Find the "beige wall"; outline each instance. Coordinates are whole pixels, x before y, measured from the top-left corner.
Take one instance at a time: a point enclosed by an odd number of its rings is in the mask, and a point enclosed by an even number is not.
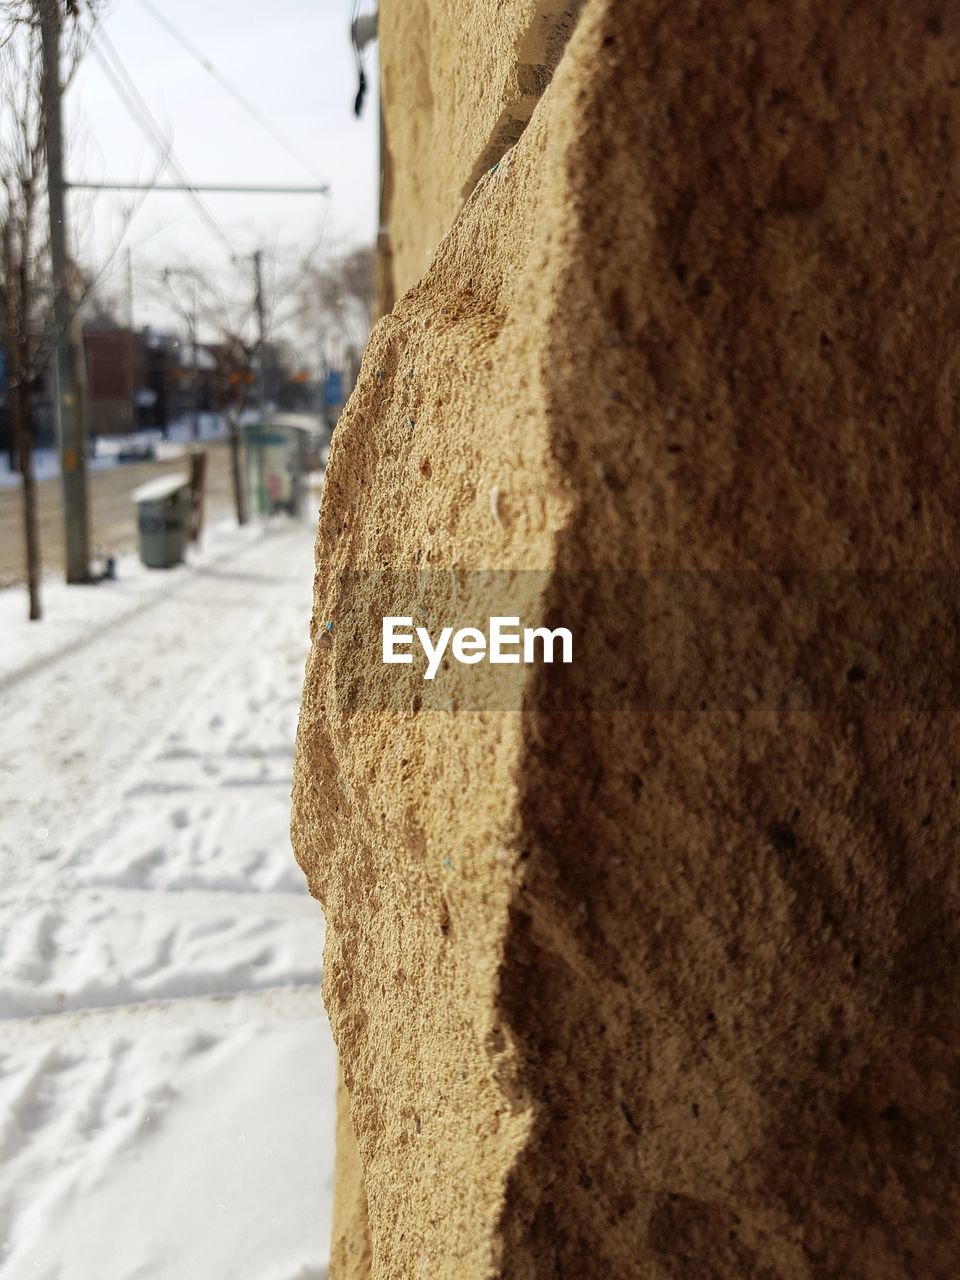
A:
[[[582,0],[478,0],[385,0],[379,11],[382,100],[384,105],[383,162],[387,177],[382,220],[390,235],[393,297],[407,291],[426,270],[436,248],[472,192],[479,177],[517,141],[549,79],[577,17]]]
[[[914,573],[954,564],[960,539],[955,243],[960,197],[947,179],[960,138],[958,23],[883,0],[848,11],[830,3],[662,4],[592,0],[520,139],[456,213],[504,100],[502,66],[463,77],[505,46],[474,17],[436,1],[401,30],[399,4],[383,16],[385,105],[393,168],[394,260],[403,297],[376,329],[333,447],[318,530],[314,636],[300,724],[293,832],[295,850],[328,919],[324,990],[350,1096],[356,1146],[341,1167],[334,1280],[608,1280],[883,1280],[960,1274],[953,1140],[960,918],[955,863],[960,746],[937,638],[953,634],[937,582]],[[566,674],[562,715],[538,707],[541,677],[528,672],[526,711],[468,710],[472,668],[447,671],[443,707],[417,698],[383,711],[393,673],[364,655],[385,603],[381,569],[422,570],[423,609],[438,612],[444,583],[455,583],[463,614],[491,603],[473,570],[540,570],[528,592],[529,620],[571,619],[584,655]],[[598,688],[624,698],[587,709]]]

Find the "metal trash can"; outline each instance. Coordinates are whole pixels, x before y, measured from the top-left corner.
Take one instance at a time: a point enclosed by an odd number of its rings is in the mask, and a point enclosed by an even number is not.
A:
[[[133,494],[137,507],[140,558],[144,565],[151,568],[167,568],[183,562],[188,533],[191,504],[189,480],[181,475],[161,477],[150,481],[136,489]]]

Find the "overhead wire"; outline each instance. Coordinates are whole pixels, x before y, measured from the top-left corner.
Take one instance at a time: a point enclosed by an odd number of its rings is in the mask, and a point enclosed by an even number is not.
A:
[[[156,152],[161,163],[161,173],[167,166],[177,178],[198,212],[210,229],[227,248],[235,260],[242,257],[228,234],[211,212],[174,154],[171,143],[157,123],[109,37],[101,29],[92,45],[95,56],[145,139]],[[204,68],[254,118],[314,177],[319,179],[318,174],[304,158],[274,127],[216,68],[165,16],[157,11],[149,0],[140,0],[141,4]],[[143,190],[148,191],[158,185],[159,173],[156,180],[144,184]],[[253,307],[242,318],[240,326],[245,327],[253,311]],[[355,0],[354,10],[359,9],[359,0]]]
[[[293,143],[282,134],[276,127],[242,91],[232,84],[207,56],[164,14],[155,7],[150,0],[139,0],[140,4],[203,68],[279,145],[319,182],[324,181],[312,165]]]
[[[168,167],[185,187],[185,192],[208,227],[226,247],[233,256],[237,255],[237,249],[230,237],[202,199],[174,154],[172,147],[153,117],[146,103],[126,69],[119,55],[106,33],[101,28],[92,45],[94,54],[145,139],[155,150],[163,166]],[[146,183],[147,190],[153,184]]]

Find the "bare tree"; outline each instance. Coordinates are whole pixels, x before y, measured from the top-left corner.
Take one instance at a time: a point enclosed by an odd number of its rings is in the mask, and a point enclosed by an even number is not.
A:
[[[355,372],[370,331],[375,294],[372,251],[364,246],[339,253],[330,253],[324,261],[311,263],[302,273],[295,290],[293,310],[289,318],[307,338],[325,366]]]
[[[41,59],[39,35],[31,7],[21,4],[4,5],[5,28],[0,49],[0,178],[4,201],[0,225],[4,343],[7,351],[9,405],[15,453],[22,480],[26,566],[30,619],[40,618],[40,555],[32,449],[34,432],[32,390],[43,345],[36,339],[41,325],[38,315],[38,279],[44,246],[38,226],[38,208],[43,192],[44,169],[43,116],[40,95]]]
[[[242,466],[242,450],[240,434],[240,416],[246,404],[253,382],[251,363],[251,348],[244,343],[238,333],[224,330],[222,343],[216,348],[216,356],[223,381],[229,389],[226,410],[231,452],[231,468],[234,498],[238,524],[243,525],[247,523],[246,491],[243,483]]]
[[[240,434],[240,417],[249,399],[253,382],[251,363],[253,348],[242,336],[244,318],[249,318],[252,305],[248,302],[245,308],[230,304],[212,273],[192,266],[165,269],[159,276],[163,300],[175,310],[191,335],[195,356],[199,341],[198,326],[200,322],[217,335],[216,341],[206,344],[205,349],[216,363],[221,402],[229,433],[233,495],[238,525],[247,523],[246,497],[242,472],[242,450]],[[191,301],[188,307],[173,282],[179,278],[187,278],[191,283]]]
[[[0,250],[0,318],[7,355],[9,403],[16,459],[22,479],[26,568],[30,619],[40,618],[40,546],[36,514],[37,504],[33,459],[34,422],[32,390],[49,362],[55,343],[49,264],[49,242],[42,220],[46,178],[41,42],[36,0],[6,0],[0,6]],[[67,56],[67,79],[77,64],[85,37],[79,3],[69,0],[64,9],[70,21],[64,31]]]

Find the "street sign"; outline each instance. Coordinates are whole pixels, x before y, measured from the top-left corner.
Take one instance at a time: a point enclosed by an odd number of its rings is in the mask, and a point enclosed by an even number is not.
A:
[[[343,402],[343,378],[340,370],[328,370],[325,375],[324,388],[324,406],[329,407],[340,406]]]

